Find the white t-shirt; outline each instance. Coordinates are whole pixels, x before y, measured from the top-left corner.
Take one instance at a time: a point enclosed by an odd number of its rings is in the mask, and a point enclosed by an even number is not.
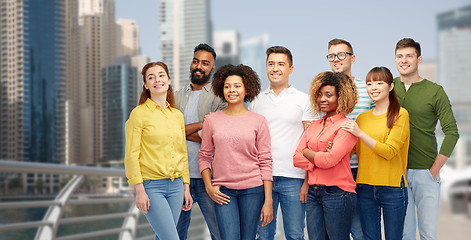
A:
[[[311,121],[316,119],[312,112],[308,95],[290,86],[277,95],[270,89],[261,92],[249,106],[249,110],[256,112],[264,116],[268,122],[271,139],[271,151],[273,162],[273,176],[278,176],[305,179],[305,171],[299,168],[294,167],[293,162],[293,155],[304,132],[302,121]]]

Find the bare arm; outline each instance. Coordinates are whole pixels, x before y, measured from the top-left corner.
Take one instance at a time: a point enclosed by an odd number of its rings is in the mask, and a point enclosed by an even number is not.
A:
[[[262,227],[265,226],[270,223],[273,219],[273,209],[272,190],[272,181],[267,181],[265,180],[263,181],[264,187],[265,200],[261,211],[260,217],[260,221],[262,221]]]
[[[136,207],[140,210],[146,214],[150,206],[150,202],[147,194],[143,185],[143,183],[139,183],[135,185],[136,195]]]
[[[185,131],[187,138],[189,141],[188,136],[189,136],[193,134],[198,132],[198,131],[202,129],[203,125],[203,122],[198,122],[194,123],[185,125]]]
[[[433,179],[436,179],[438,175],[440,170],[449,158],[444,155],[440,154],[439,153],[434,162],[434,163],[430,169],[430,171],[432,175]]]
[[[308,189],[309,191],[308,178],[308,171],[306,171],[306,172],[303,184],[301,187],[299,197],[300,195],[300,200],[302,203],[306,203],[307,199]]]
[[[187,135],[186,138],[187,140],[200,143],[202,142],[202,140],[198,133],[199,132],[196,132],[190,135]]]
[[[211,171],[208,167],[201,172],[201,173],[205,186],[207,192],[213,201],[220,205],[227,204],[230,202],[230,197],[220,192],[220,186],[218,185],[212,185],[211,175]]]

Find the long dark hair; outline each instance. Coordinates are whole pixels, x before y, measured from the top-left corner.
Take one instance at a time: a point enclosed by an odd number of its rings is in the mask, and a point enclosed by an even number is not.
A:
[[[168,69],[168,68],[166,64],[162,62],[152,62],[145,65],[142,70],[143,81],[145,84],[146,80],[146,73],[148,69],[155,66],[159,66],[163,68],[170,80],[170,77]],[[169,87],[167,91],[166,100],[170,105],[171,107],[175,107],[175,100],[173,91],[171,85],[169,85]],[[146,89],[144,85],[143,88],[139,101],[139,105],[145,103],[147,99],[151,97],[150,92],[150,90]]]
[[[393,84],[393,76],[389,69],[385,67],[375,67],[369,71],[366,77],[366,82],[375,81],[382,81],[386,83],[390,86]],[[387,124],[388,128],[392,128],[392,127],[397,119],[401,107],[398,100],[394,89],[389,92],[389,104],[387,112]]]

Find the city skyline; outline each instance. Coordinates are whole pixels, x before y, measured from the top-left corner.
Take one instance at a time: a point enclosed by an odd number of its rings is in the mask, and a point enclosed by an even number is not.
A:
[[[437,60],[438,51],[437,27],[436,18],[438,14],[466,6],[470,4],[469,0],[455,0],[443,2],[438,0],[428,1],[397,1],[378,4],[377,1],[368,0],[361,3],[342,0],[335,3],[303,1],[289,4],[282,0],[268,1],[251,1],[243,0],[238,2],[224,1],[211,1],[211,18],[214,28],[228,27],[235,28],[240,34],[242,41],[265,34],[269,36],[269,45],[283,45],[287,47],[293,52],[294,62],[294,70],[290,80],[298,88],[306,92],[311,80],[317,73],[330,70],[329,64],[325,58],[327,51],[327,42],[333,38],[344,38],[352,43],[356,57],[356,61],[352,67],[353,75],[363,79],[371,68],[375,66],[386,66],[397,76],[397,72],[394,62],[394,48],[397,41],[404,37],[411,37],[422,44],[423,60]],[[144,0],[138,5],[130,1],[116,0],[116,18],[134,18],[140,27],[140,33],[142,54],[150,57],[152,61],[161,60],[158,18],[159,0]]]

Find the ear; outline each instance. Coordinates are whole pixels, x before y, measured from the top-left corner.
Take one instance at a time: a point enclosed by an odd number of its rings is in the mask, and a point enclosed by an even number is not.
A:
[[[354,63],[356,58],[355,55],[352,55],[351,58],[351,64],[353,64]]]
[[[216,66],[214,64],[211,71],[211,72],[214,71]]]
[[[419,56],[418,59],[418,63],[419,65],[422,61],[422,56]]]
[[[390,93],[394,88],[394,83],[393,81],[390,85],[389,90]]]
[[[289,75],[291,75],[293,71],[294,67],[294,65],[292,65],[288,68],[291,69],[289,71]]]
[[[143,86],[146,90],[150,90],[149,89],[146,84],[145,82],[143,85]]]

